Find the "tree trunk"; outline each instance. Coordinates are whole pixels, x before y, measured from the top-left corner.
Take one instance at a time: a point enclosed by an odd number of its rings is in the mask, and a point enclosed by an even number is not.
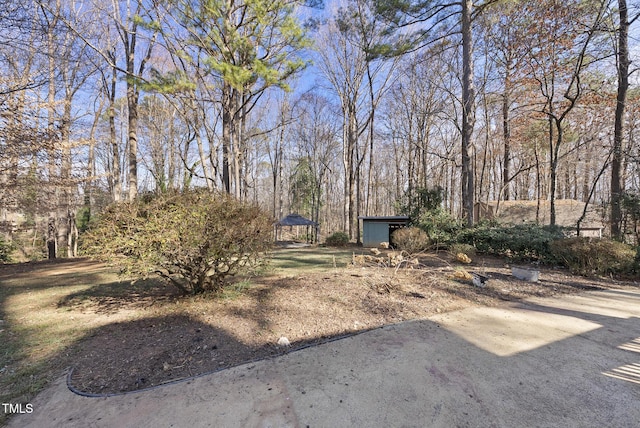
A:
[[[286,129],[285,125],[287,121],[286,116],[289,112],[289,105],[287,101],[283,101],[280,111],[281,115],[280,120],[280,128],[275,143],[274,152],[271,159],[272,165],[272,186],[273,193],[272,204],[272,214],[274,219],[280,219],[282,215],[282,193],[281,189],[282,185],[282,173],[283,149]]]
[[[352,107],[350,100],[345,100],[344,117],[345,124],[343,132],[343,164],[345,172],[344,201],[344,219],[343,223],[345,232],[349,235],[350,239],[354,239],[354,233],[355,229],[353,225],[355,201],[355,164],[354,153],[357,142],[357,124],[355,124],[355,108]]]
[[[67,234],[67,240],[66,244],[67,248],[67,256],[74,259],[77,255],[77,251],[78,231],[75,213],[73,211],[69,210],[67,214],[67,228],[66,226]]]
[[[222,174],[223,188],[226,193],[231,193],[231,168],[230,158],[233,153],[234,123],[234,115],[236,107],[235,89],[229,84],[225,83],[223,87],[222,96],[222,159],[223,157]]]
[[[50,217],[48,221],[47,243],[48,259],[53,260],[51,259],[56,259],[57,249],[57,245],[56,234],[57,236],[56,227],[56,222],[54,217]]]
[[[538,151],[538,144],[536,139],[534,146],[534,151],[536,170],[536,201],[537,199],[536,208],[536,214],[535,218],[536,224],[539,224],[540,218],[540,209],[541,205],[542,191],[541,187],[542,179],[541,175],[542,175],[540,164],[540,157]]]
[[[48,103],[47,107],[48,121],[47,127],[49,144],[47,149],[48,151],[48,174],[50,199],[49,202],[49,229],[47,241],[48,245],[48,259],[55,259],[57,256],[57,235],[56,218],[57,214],[56,209],[59,202],[59,195],[57,183],[55,183],[56,171],[56,153],[55,148],[56,144],[55,137],[55,105],[56,89],[55,82],[56,72],[55,55],[56,49],[54,32],[57,25],[58,16],[55,15],[53,21],[48,22],[47,35],[48,71]]]
[[[473,47],[471,23],[471,14],[473,6],[472,0],[462,0],[462,9],[463,68],[462,85],[462,172],[462,204],[467,226],[472,226],[474,223],[474,179],[473,168],[469,151],[472,143],[472,136],[474,124],[474,97],[473,72],[473,60],[472,53]]]
[[[557,172],[557,159],[555,155],[557,144],[554,146],[553,117],[549,116],[549,143],[550,179],[549,183],[550,205],[550,218],[549,222],[550,226],[555,226],[556,222],[556,217],[555,202],[556,194]],[[560,136],[557,136],[558,142],[560,142]],[[558,130],[561,129],[558,125]]]
[[[370,202],[372,191],[372,172],[374,164],[374,147],[375,127],[374,129],[376,104],[375,100],[373,84],[373,79],[371,72],[370,62],[367,62],[367,75],[369,94],[370,109],[369,128],[369,155],[367,177],[367,188],[365,206],[364,215],[369,215],[370,209]]]
[[[358,143],[358,132],[357,113],[355,105],[350,105],[348,110],[349,114],[348,121],[348,151],[349,163],[348,186],[348,232],[350,239],[359,238],[354,235],[357,233],[357,218],[355,214],[357,209],[356,200],[359,196],[357,186],[357,181],[360,175],[357,173],[358,163],[356,157],[356,146]]]
[[[612,239],[623,240],[623,232],[621,228],[622,216],[620,203],[624,185],[621,179],[621,167],[623,159],[622,147],[623,143],[624,119],[627,92],[629,85],[629,66],[628,33],[629,26],[627,5],[625,0],[618,0],[619,11],[618,52],[617,70],[618,74],[618,82],[617,99],[615,115],[613,156],[612,157],[610,190],[611,196],[611,207],[610,230]]]
[[[247,150],[245,142],[246,126],[246,103],[245,94],[238,91],[236,92],[237,102],[237,108],[234,115],[235,128],[234,151],[234,170],[235,196],[237,200],[246,200],[247,185],[246,168]]]
[[[69,226],[70,222],[70,214],[73,209],[72,199],[71,174],[70,124],[71,120],[71,97],[68,90],[64,104],[64,110],[60,126],[61,154],[61,158],[60,181],[58,186],[60,194],[60,198],[58,202],[57,217],[58,221],[57,240],[57,248],[66,248],[66,257],[75,257],[70,244],[71,230]]]
[[[584,173],[582,177],[582,182],[581,201],[587,201],[589,196],[590,190],[590,186],[592,182],[591,176],[592,170],[592,162],[593,152],[588,146],[584,151]]]
[[[503,172],[502,170],[504,200],[507,201],[510,199],[510,173],[511,152],[510,154],[511,145],[510,136],[511,138],[509,113],[510,101],[510,96],[509,92],[510,88],[510,82],[509,71],[507,67],[505,82],[505,86],[503,96],[502,111],[503,127]]]
[[[138,2],[136,11],[134,13],[129,9],[131,5],[127,3],[127,22],[118,21],[119,18],[116,18],[120,33],[120,37],[124,45],[124,53],[126,56],[126,91],[128,111],[128,162],[129,166],[128,175],[129,186],[128,193],[129,200],[132,201],[137,197],[138,188],[137,159],[137,143],[138,109],[140,90],[136,79],[141,77],[144,73],[145,67],[147,62],[151,56],[153,47],[158,33],[154,32],[149,42],[146,52],[140,61],[136,71],[136,59],[140,56],[136,49],[139,41],[138,37],[140,28],[139,23],[136,18],[139,17],[142,10],[142,4]],[[126,26],[130,24],[129,28]]]
[[[491,177],[488,177],[489,186],[485,186],[485,176],[487,172],[487,167],[489,155],[489,143],[491,136],[491,130],[489,126],[484,126],[485,136],[484,140],[485,142],[482,155],[482,165],[480,169],[479,179],[475,181],[478,183],[478,190],[475,194],[477,195],[478,201],[482,201],[484,198],[484,191],[486,187],[486,200],[488,201],[490,197],[490,193],[492,185]],[[484,120],[487,125],[490,121],[490,116],[486,91],[483,95],[483,100]],[[474,171],[477,171],[477,165],[474,165]],[[488,175],[491,175],[490,171]]]
[[[98,124],[103,113],[103,104],[101,103],[99,108],[95,113],[89,137],[89,142],[88,159],[86,167],[86,175],[84,189],[84,209],[83,216],[81,220],[85,226],[90,221],[95,201],[94,200],[94,181],[96,178],[95,146],[96,142],[95,138],[95,134]]]
[[[240,122],[240,134],[241,154],[240,161],[242,184],[242,201],[249,201],[249,194],[251,179],[252,169],[249,164],[250,158],[249,154],[250,148],[248,140],[247,142],[248,136],[247,127],[248,107],[250,99],[250,94],[245,90],[241,101],[242,103]]]
[[[110,177],[110,183],[112,187],[113,197],[114,202],[120,202],[122,195],[121,166],[120,161],[119,143],[117,136],[115,120],[115,106],[117,83],[117,73],[115,65],[112,70],[112,74],[108,92],[109,103],[108,108],[109,134],[109,138],[112,150],[112,165]],[[110,57],[115,64],[115,53],[112,53]]]
[[[138,115],[138,101],[139,93],[137,88],[134,83],[127,80],[128,123],[128,181],[129,186],[128,197],[129,201],[133,201],[137,196],[137,137]],[[131,69],[133,64],[133,58],[131,61]]]

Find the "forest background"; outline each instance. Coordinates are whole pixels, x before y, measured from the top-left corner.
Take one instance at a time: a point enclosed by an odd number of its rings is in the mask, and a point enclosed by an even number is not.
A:
[[[230,193],[239,200],[260,205],[276,219],[294,211],[320,223],[324,235],[343,230],[352,240],[360,242],[359,215],[398,215],[400,208],[426,189],[441,189],[442,208],[455,218],[474,224],[474,203],[501,200],[548,200],[549,223],[555,223],[555,200],[572,198],[601,208],[608,232],[613,238],[636,240],[640,215],[640,153],[635,141],[640,125],[640,94],[634,60],[638,58],[637,3],[623,0],[544,0],[426,1],[338,0],[319,5],[295,0],[27,1],[0,0],[0,219],[5,240],[39,249],[26,257],[41,258],[45,241],[57,256],[76,256],[79,232],[109,203],[135,199],[138,195],[194,187]]]

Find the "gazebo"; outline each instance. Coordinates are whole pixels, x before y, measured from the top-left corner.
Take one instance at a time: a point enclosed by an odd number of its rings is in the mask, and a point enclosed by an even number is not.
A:
[[[311,220],[307,219],[302,216],[298,214],[289,214],[281,219],[275,223],[275,240],[278,241],[282,234],[282,227],[296,227],[305,226],[307,229],[307,237],[308,235],[308,230],[311,225],[314,229],[315,240],[319,239],[318,238],[319,230],[319,224]]]

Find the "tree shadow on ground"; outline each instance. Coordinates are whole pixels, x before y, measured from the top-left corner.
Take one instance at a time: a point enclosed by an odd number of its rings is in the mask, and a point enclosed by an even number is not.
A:
[[[304,339],[292,340],[288,346],[278,346],[273,314],[277,311],[278,301],[288,289],[300,286],[300,278],[273,278],[263,280],[243,290],[241,296],[225,300],[223,295],[182,296],[175,294],[170,286],[164,288],[157,282],[149,282],[151,289],[145,290],[145,282],[133,287],[126,283],[110,283],[97,285],[85,291],[73,294],[62,300],[60,305],[79,310],[86,301],[86,308],[99,313],[110,313],[126,307],[136,308],[146,305],[157,305],[159,311],[164,312],[167,303],[184,301],[185,307],[173,309],[167,314],[130,321],[113,323],[94,329],[68,351],[73,370],[70,380],[72,386],[82,393],[103,395],[138,390],[212,372],[250,362],[280,355],[316,344],[355,334],[356,330],[327,335],[311,335]],[[225,326],[228,321],[246,326],[240,329],[243,335],[232,334]],[[232,282],[228,287],[237,287]],[[357,332],[366,331],[360,327]]]
[[[226,368],[236,355],[249,355],[253,358],[263,358],[272,354],[274,349],[258,349],[243,343],[222,329],[217,328],[186,315],[170,315],[109,324],[93,331],[73,346],[73,372],[70,378],[70,385],[80,392],[92,394],[110,394],[138,390]]]
[[[216,327],[187,315],[169,315],[115,323],[96,329],[72,346],[68,352],[72,357],[72,372],[68,379],[69,385],[75,392],[90,396],[103,396],[145,389],[211,373],[239,365],[277,356],[330,340],[348,336],[319,337],[283,346],[272,343],[256,346],[246,343],[223,328]]]
[[[58,307],[84,311],[89,311],[101,314],[108,314],[115,313],[124,309],[140,309],[171,302],[183,296],[179,290],[159,278],[149,278],[135,281],[118,281],[107,283],[100,283],[87,289],[66,295],[58,303]]]

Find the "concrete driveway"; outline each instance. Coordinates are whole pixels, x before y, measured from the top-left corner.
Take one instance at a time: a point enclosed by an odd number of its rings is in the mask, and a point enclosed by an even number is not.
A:
[[[11,419],[11,427],[398,427],[638,427],[640,423],[640,289],[595,292],[552,299],[533,300],[498,308],[471,308],[434,317],[428,320],[398,324],[289,354],[275,359],[250,364],[151,390],[106,398],[89,398],[76,395],[68,390],[64,379],[60,379],[32,402],[34,412]]]

